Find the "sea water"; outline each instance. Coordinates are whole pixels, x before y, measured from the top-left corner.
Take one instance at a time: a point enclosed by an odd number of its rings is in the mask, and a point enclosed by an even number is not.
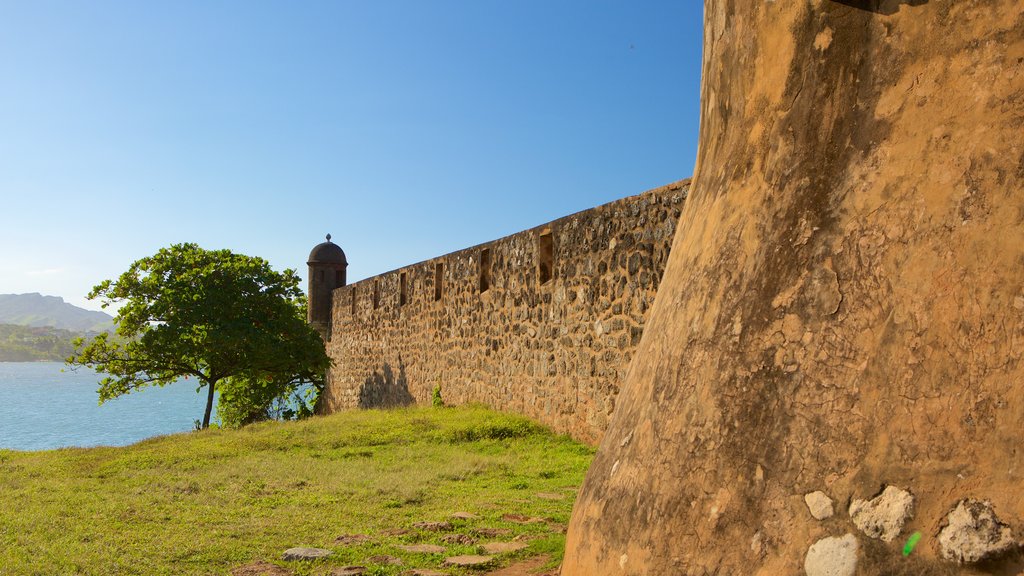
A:
[[[206,389],[197,394],[195,380],[179,381],[164,387],[148,387],[99,405],[97,391],[102,375],[85,368],[72,369],[58,362],[11,363],[0,361],[0,449],[35,450],[75,446],[123,446],[154,436],[194,430],[196,420],[202,420],[207,396]]]

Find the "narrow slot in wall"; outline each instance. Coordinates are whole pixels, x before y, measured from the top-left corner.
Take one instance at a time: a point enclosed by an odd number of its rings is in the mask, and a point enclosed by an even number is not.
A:
[[[435,265],[434,290],[434,301],[440,301],[443,296],[443,286],[444,266],[443,262],[437,262]]]
[[[550,281],[554,276],[554,239],[551,230],[540,233],[537,239],[537,262],[539,283],[544,284]]]
[[[485,292],[490,288],[491,280],[490,272],[491,264],[491,251],[488,247],[480,250],[479,289],[481,293]]]

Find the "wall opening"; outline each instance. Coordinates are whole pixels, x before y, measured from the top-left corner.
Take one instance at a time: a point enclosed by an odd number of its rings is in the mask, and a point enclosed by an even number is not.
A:
[[[337,270],[335,273],[335,287],[340,287],[345,286],[346,282],[345,277],[345,272],[341,270]]]
[[[434,291],[434,301],[441,301],[443,294],[443,283],[444,265],[441,261],[435,264]]]
[[[400,306],[404,306],[407,302],[407,272],[401,272],[400,275],[399,305]]]
[[[378,309],[379,305],[380,294],[379,281],[375,279],[373,287],[373,296],[372,301],[374,310]]]
[[[356,286],[352,286],[351,291],[351,315],[355,317],[356,311],[356,301],[357,297],[356,290]]]
[[[491,251],[489,248],[485,248],[480,251],[479,287],[481,293],[485,292],[489,289],[491,282],[490,270],[491,266]]]
[[[550,281],[554,276],[554,239],[551,231],[541,232],[537,239],[537,260],[539,283],[544,284]]]

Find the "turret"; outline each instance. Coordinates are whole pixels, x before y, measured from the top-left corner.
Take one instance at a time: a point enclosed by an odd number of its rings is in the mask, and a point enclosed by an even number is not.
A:
[[[309,256],[308,263],[308,322],[319,332],[326,342],[330,337],[332,303],[332,290],[346,285],[346,274],[348,263],[343,250],[337,245],[331,242],[331,235],[327,234],[325,242],[314,247]]]

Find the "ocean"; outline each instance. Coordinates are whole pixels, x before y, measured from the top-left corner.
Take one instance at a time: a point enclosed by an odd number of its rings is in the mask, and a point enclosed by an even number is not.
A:
[[[64,447],[123,446],[154,436],[193,430],[195,421],[202,419],[206,398],[206,389],[197,394],[195,381],[180,381],[165,387],[149,387],[98,405],[98,383],[102,376],[82,367],[73,370],[58,362],[10,363],[0,361],[0,449],[31,450],[52,449]]]

